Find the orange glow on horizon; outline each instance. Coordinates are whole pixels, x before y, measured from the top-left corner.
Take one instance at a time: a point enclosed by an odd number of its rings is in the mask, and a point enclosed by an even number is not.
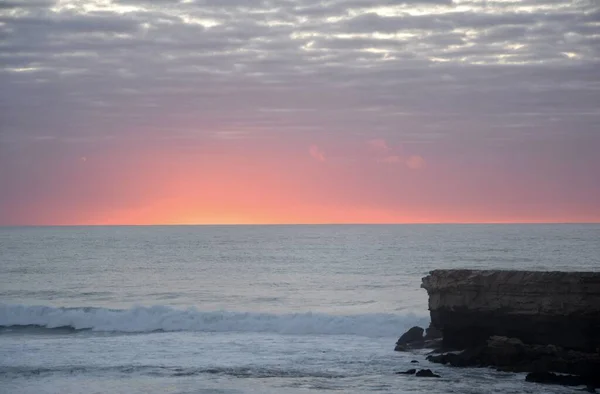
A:
[[[386,225],[397,224],[507,224],[582,223],[600,223],[600,218],[591,218],[583,216],[569,217],[536,217],[532,216],[512,217],[495,217],[470,215],[466,213],[444,214],[443,212],[424,214],[403,215],[398,213],[372,210],[340,210],[325,208],[310,208],[296,209],[295,212],[281,212],[265,210],[261,211],[236,211],[234,207],[203,211],[198,208],[190,208],[182,207],[178,204],[160,204],[140,209],[132,209],[128,211],[109,212],[105,213],[99,212],[88,220],[67,220],[62,222],[51,221],[40,225],[202,225],[315,225],[344,224],[382,224]]]
[[[95,154],[88,153],[64,160],[54,170],[58,175],[49,180],[43,171],[37,181],[43,185],[14,202],[2,225],[193,225],[276,224],[409,224],[448,223],[600,223],[600,211],[594,199],[572,201],[569,190],[564,191],[553,183],[542,184],[533,173],[534,188],[528,174],[516,174],[498,169],[493,175],[472,165],[460,166],[447,159],[415,153],[391,153],[383,141],[364,143],[364,151],[356,150],[352,159],[347,159],[349,149],[332,151],[308,142],[298,149],[266,145],[250,150],[246,147],[220,152],[214,147],[209,153],[170,147],[121,148]]]

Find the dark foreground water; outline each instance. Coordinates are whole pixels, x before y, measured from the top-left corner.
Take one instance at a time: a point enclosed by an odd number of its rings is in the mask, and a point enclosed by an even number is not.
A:
[[[419,288],[421,277],[434,268],[489,268],[551,270],[600,270],[600,225],[409,225],[401,226],[239,226],[0,228],[0,393],[303,393],[337,391],[348,393],[554,393],[577,392],[573,389],[525,383],[523,375],[505,374],[486,369],[457,370],[421,361],[421,366],[431,368],[442,375],[442,379],[421,379],[393,374],[411,367],[410,361],[424,356],[392,352],[396,338],[411,325],[428,325],[426,292]]]

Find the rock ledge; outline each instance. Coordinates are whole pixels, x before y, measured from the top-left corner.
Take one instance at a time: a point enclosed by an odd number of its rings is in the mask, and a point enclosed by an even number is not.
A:
[[[493,335],[517,338],[528,344],[555,345],[567,349],[589,352],[598,352],[600,345],[600,272],[564,272],[448,270],[435,270],[423,279],[422,286],[429,293],[429,306],[432,326],[443,332],[443,346],[450,348],[463,349],[467,347],[483,345]]]
[[[527,381],[571,385],[587,385],[591,391],[600,386],[600,292],[600,272],[555,272],[479,270],[435,270],[423,279],[422,287],[428,291],[431,322],[428,332],[437,332],[442,335],[442,349],[462,351],[430,355],[427,359],[432,362],[461,367],[495,367],[504,371],[529,372]]]

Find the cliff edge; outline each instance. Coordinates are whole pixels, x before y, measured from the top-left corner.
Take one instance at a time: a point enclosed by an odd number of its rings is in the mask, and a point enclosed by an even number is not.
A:
[[[435,270],[422,279],[422,286],[429,293],[429,306],[432,327],[440,330],[443,334],[443,345],[447,348],[463,349],[484,344],[492,336],[516,338],[527,344],[546,345],[551,344],[567,349],[593,353],[600,353],[600,272],[551,272],[484,270]]]

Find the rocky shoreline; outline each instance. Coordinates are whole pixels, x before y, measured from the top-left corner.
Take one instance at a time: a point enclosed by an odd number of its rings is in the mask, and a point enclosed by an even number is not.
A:
[[[424,336],[423,328],[413,327],[398,340],[395,350],[404,351],[421,348],[429,348],[433,351],[427,358],[430,362],[444,364],[456,367],[493,367],[503,371],[518,372],[528,372],[527,380],[532,382],[575,386],[584,385],[590,392],[600,387],[600,273],[586,272],[553,272],[478,270],[435,270],[423,279],[422,287],[428,291],[431,324]]]

